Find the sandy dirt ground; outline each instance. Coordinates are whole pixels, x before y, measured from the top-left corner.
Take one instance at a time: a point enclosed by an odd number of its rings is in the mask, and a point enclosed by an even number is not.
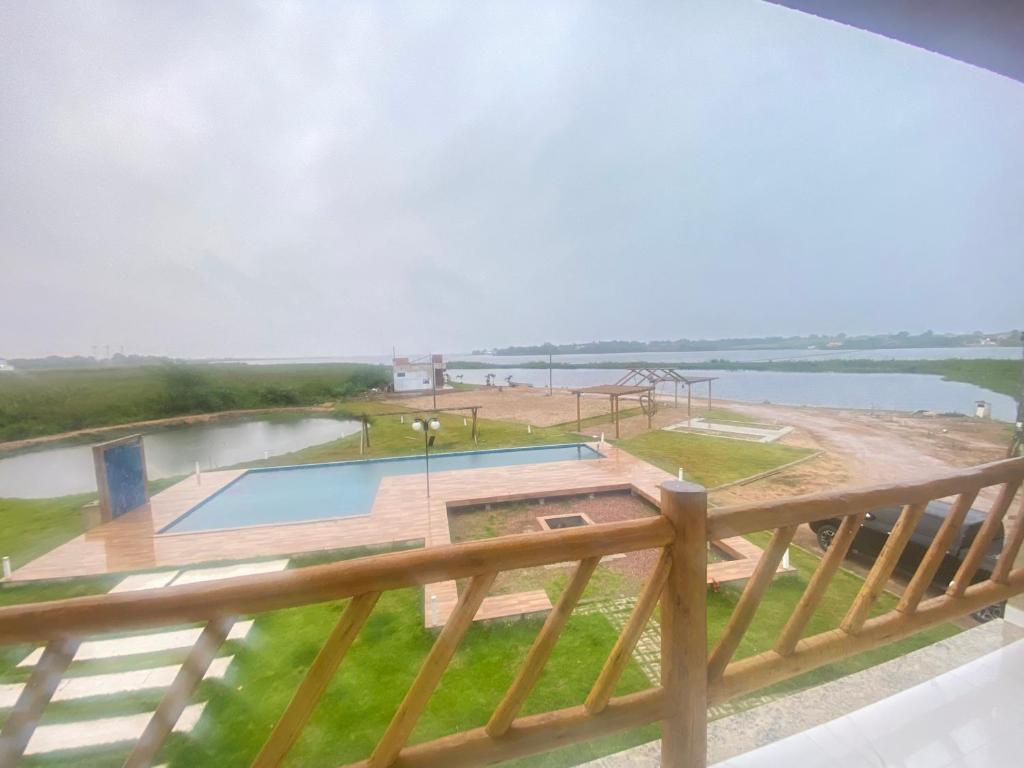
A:
[[[437,407],[452,407],[481,406],[480,417],[484,418],[528,423],[540,427],[571,423],[574,429],[576,417],[576,397],[567,390],[555,388],[550,396],[546,388],[526,387],[491,387],[471,390],[446,391],[437,395]],[[581,415],[582,419],[610,413],[609,398],[602,396],[583,396],[581,400]],[[432,395],[420,396],[395,398],[394,403],[416,409],[432,408]],[[623,399],[621,405],[622,410],[639,407],[637,402]]]

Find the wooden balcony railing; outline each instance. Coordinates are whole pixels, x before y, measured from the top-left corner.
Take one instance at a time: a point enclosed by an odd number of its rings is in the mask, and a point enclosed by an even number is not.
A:
[[[364,558],[315,567],[144,592],[130,592],[0,608],[0,644],[43,642],[46,649],[0,733],[0,768],[16,764],[83,637],[98,633],[201,622],[205,627],[126,762],[127,766],[150,766],[238,616],[346,598],[351,598],[257,757],[254,766],[278,766],[292,747],[382,592],[453,579],[470,580],[373,752],[359,765],[371,768],[427,766],[477,766],[524,756],[656,722],[662,723],[662,765],[695,768],[706,765],[706,707],[995,603],[1024,591],[1024,569],[1012,567],[1024,538],[1024,524],[1013,528],[990,579],[971,583],[1024,478],[1024,459],[1011,459],[918,482],[816,494],[791,499],[708,510],[705,490],[689,483],[667,482],[662,489],[660,517],[532,534]],[[498,572],[572,561],[578,563],[568,585],[546,619],[512,683],[484,726],[411,746],[408,739]],[[602,556],[654,548],[662,550],[614,647],[584,701],[572,708],[525,716],[519,713]],[[773,648],[754,657],[732,660],[799,524],[827,518],[844,521]],[[902,504],[902,514],[838,629],[803,638],[803,634],[868,510]],[[706,542],[766,530],[774,533],[755,572],[748,581],[720,638],[708,654],[706,611]],[[929,500],[951,496],[958,499],[894,610],[869,617]],[[947,593],[929,600],[924,597],[947,549],[979,491],[999,485],[998,498]],[[612,694],[643,629],[660,601],[661,643],[661,686],[620,697]]]

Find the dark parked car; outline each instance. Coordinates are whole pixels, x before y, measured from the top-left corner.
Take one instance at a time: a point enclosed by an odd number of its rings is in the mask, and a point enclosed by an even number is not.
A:
[[[942,501],[931,501],[927,507],[912,535],[899,564],[900,568],[912,571],[916,569],[952,508],[950,503]],[[987,514],[977,509],[971,509],[946,552],[943,562],[935,574],[935,583],[944,586],[951,581],[978,533]],[[851,546],[852,550],[870,556],[877,555],[894,527],[901,512],[899,507],[877,509],[867,514]],[[1003,547],[1003,529],[1000,525],[974,579],[975,583],[988,578]],[[809,524],[817,537],[818,544],[824,550],[829,547],[841,523],[841,519],[825,519]],[[976,619],[987,620],[1001,614],[1001,608],[994,607],[977,612]]]

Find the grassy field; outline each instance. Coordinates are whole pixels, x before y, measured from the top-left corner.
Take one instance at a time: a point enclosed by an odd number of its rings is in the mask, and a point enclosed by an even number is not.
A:
[[[384,411],[399,411],[404,409],[392,403],[368,402],[348,402],[338,406],[339,413],[355,416],[365,413],[371,416],[370,447],[360,454],[360,436],[356,434],[325,444],[304,449],[295,453],[274,457],[265,462],[257,462],[246,466],[278,465],[419,454],[424,452],[423,434],[411,429],[411,420],[421,412],[409,410],[407,415],[378,416],[372,415]],[[442,428],[434,433],[435,440],[430,452],[442,452],[579,442],[582,438],[578,434],[561,427],[529,428],[524,424],[483,419],[478,419],[478,440],[474,443],[472,438],[471,417],[458,413],[442,413],[436,414]]]
[[[811,454],[809,450],[777,444],[763,444],[687,433],[652,431],[619,441],[618,446],[638,457],[674,474],[682,466],[687,478],[708,488],[712,488],[772,469]]]
[[[310,405],[351,396],[388,383],[388,369],[382,366],[348,364],[251,366],[233,365],[186,366],[169,364],[162,366],[36,371],[0,376],[0,442],[77,430],[166,417],[240,409]]]

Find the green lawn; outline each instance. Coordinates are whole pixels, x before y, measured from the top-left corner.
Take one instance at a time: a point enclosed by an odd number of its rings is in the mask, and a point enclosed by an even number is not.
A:
[[[580,428],[611,423],[611,413],[601,414],[580,419]],[[644,414],[641,407],[621,409],[618,416],[623,419]],[[569,429],[574,429],[578,423],[573,419],[554,426]]]
[[[279,465],[422,454],[424,450],[423,434],[411,428],[411,418],[428,412],[408,411],[408,415],[378,416],[371,415],[384,411],[399,411],[404,409],[392,403],[366,402],[353,401],[339,405],[339,413],[356,416],[365,413],[371,414],[370,447],[360,454],[360,436],[356,434],[332,442],[254,463],[248,466]],[[441,412],[436,415],[441,424],[441,429],[433,433],[435,440],[430,452],[445,452],[579,442],[582,438],[578,434],[559,427],[540,428],[512,422],[478,419],[478,440],[475,444],[472,439],[471,418],[469,414]]]
[[[772,443],[765,444],[686,433],[657,430],[619,441],[618,447],[673,474],[682,466],[686,478],[709,488],[713,488],[772,469],[811,454],[809,450]]]
[[[96,494],[79,494],[51,499],[22,499],[0,498],[0,556],[10,556],[13,568],[17,568],[83,532],[84,528],[81,511],[83,505],[96,498]]]
[[[0,498],[0,556],[10,556],[13,568],[17,568],[33,559],[84,532],[83,516],[81,510],[85,504],[98,498],[96,493],[87,493],[43,499]],[[150,495],[157,493],[182,478],[174,477],[149,482]]]

